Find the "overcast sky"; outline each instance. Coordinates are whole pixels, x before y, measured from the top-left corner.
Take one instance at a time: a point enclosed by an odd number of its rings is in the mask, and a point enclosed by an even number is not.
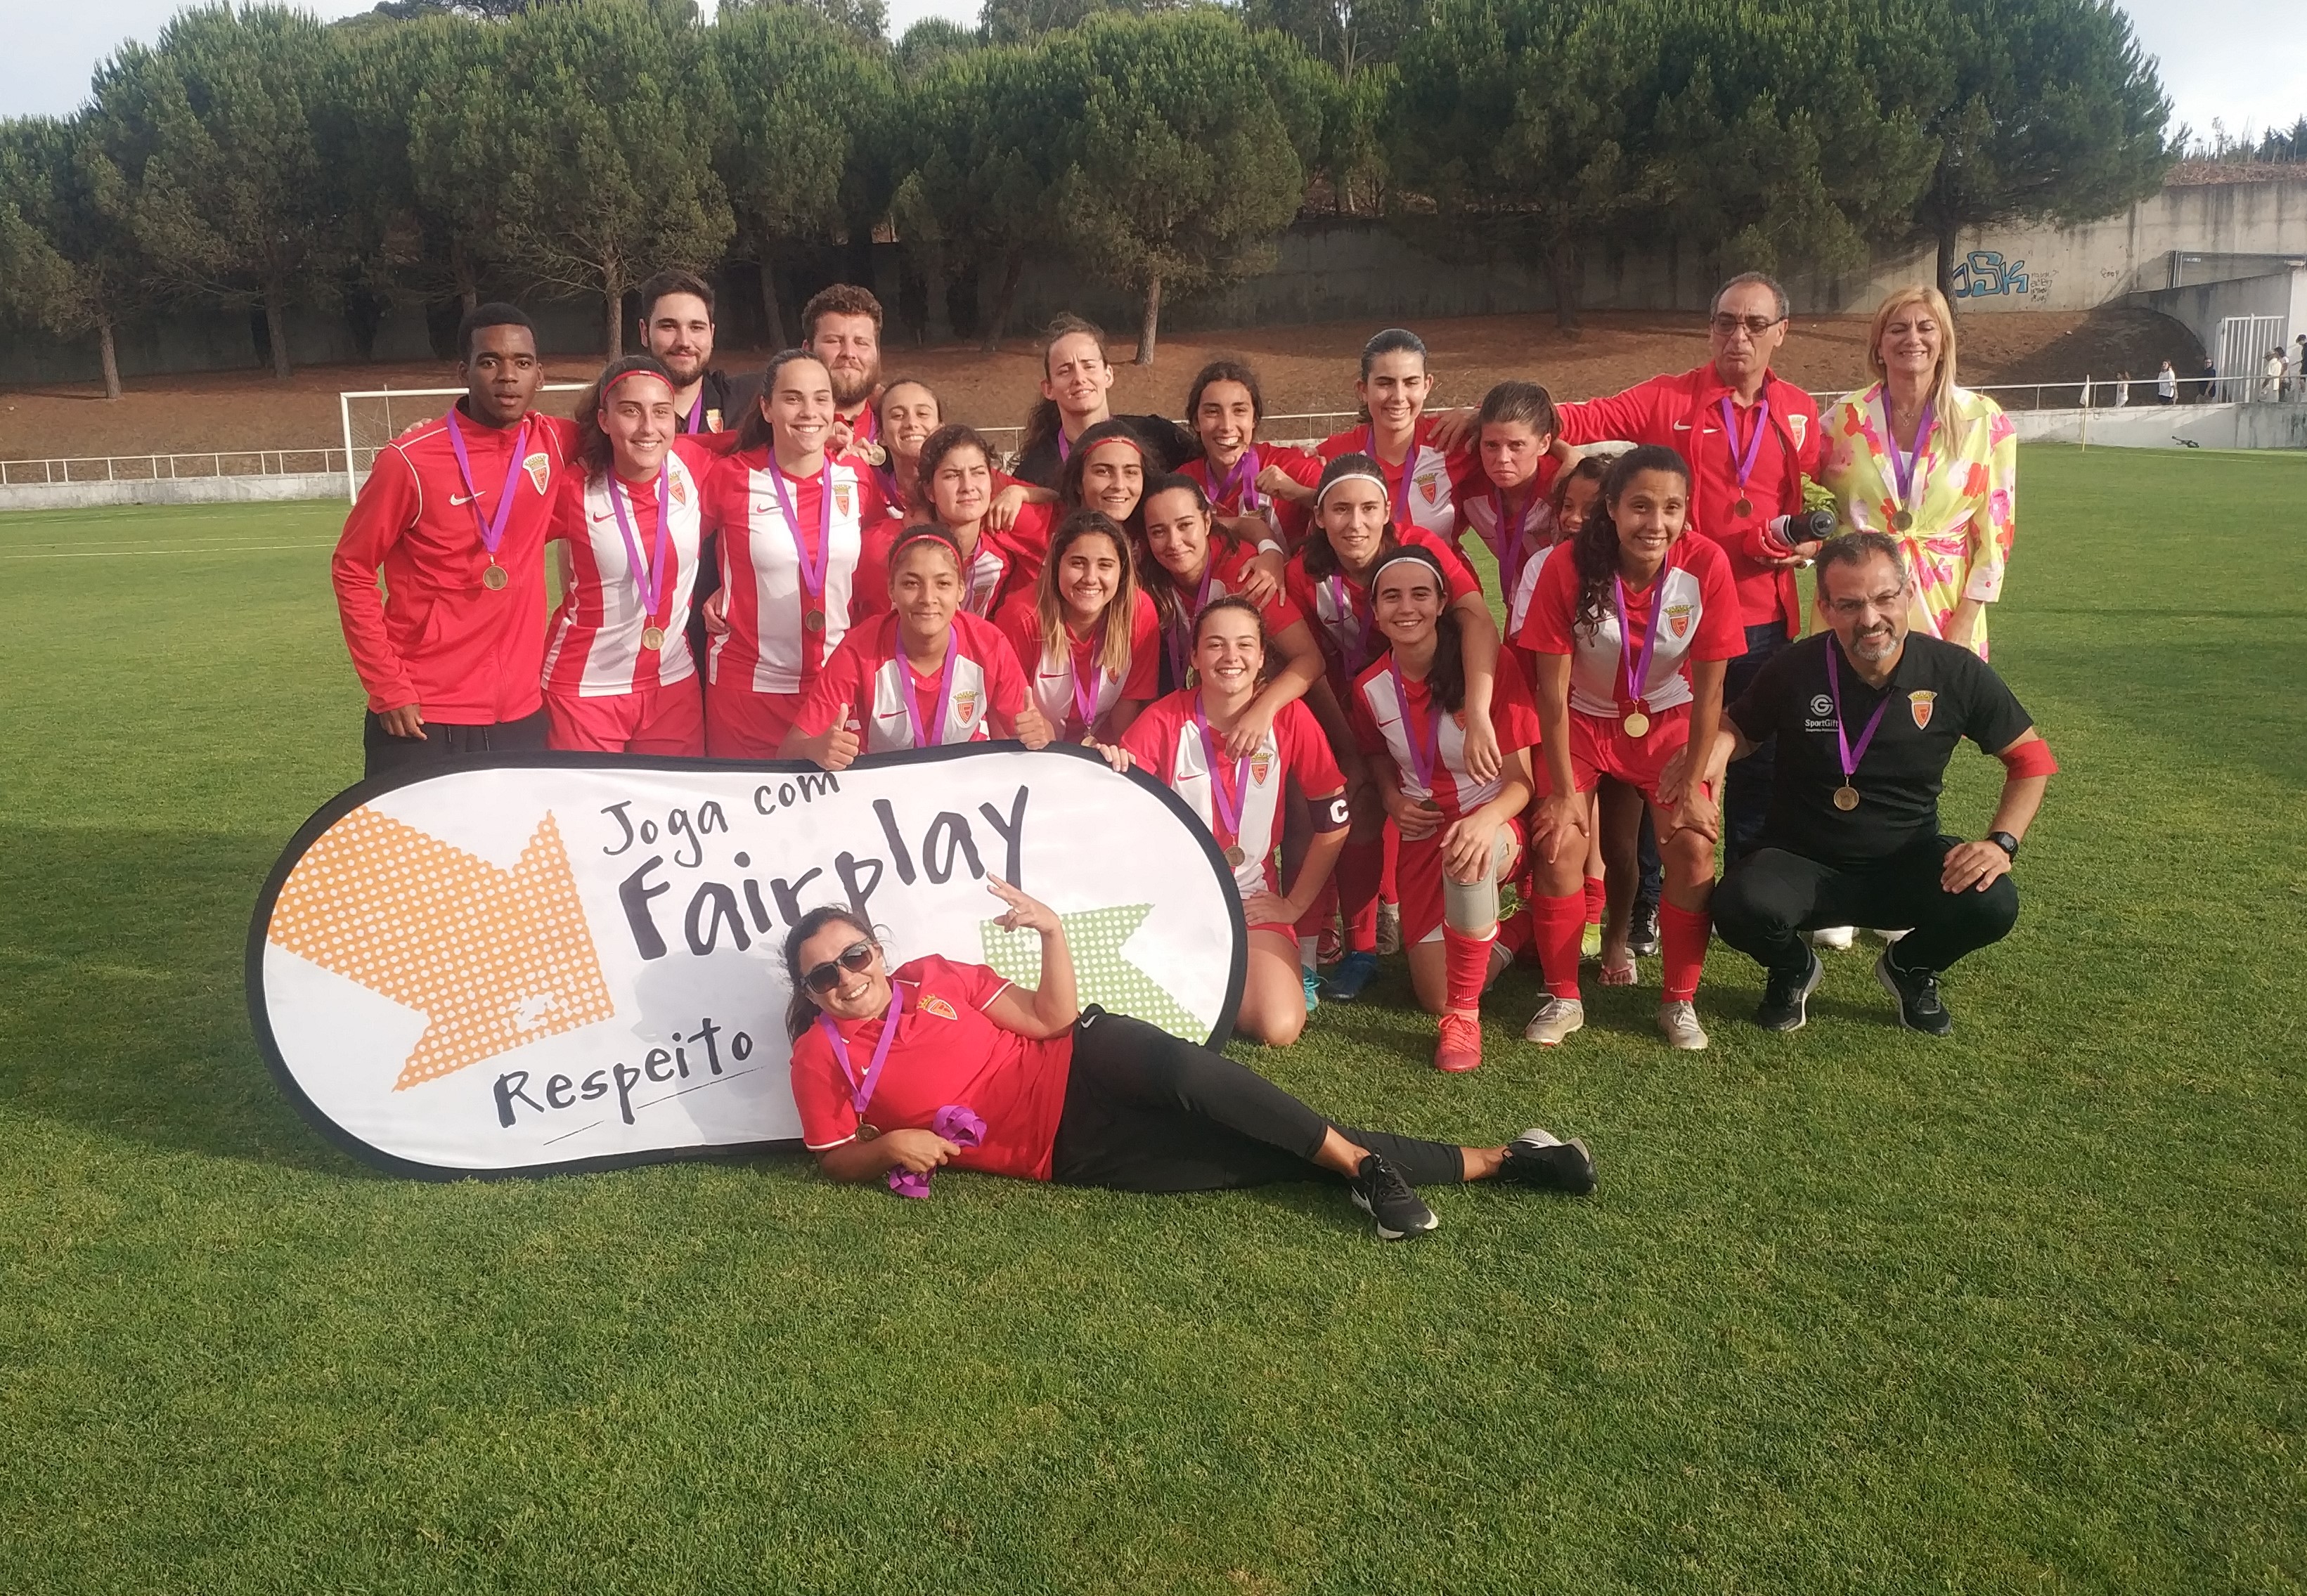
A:
[[[2206,133],[2214,116],[2222,119],[2230,133],[2288,125],[2307,112],[2307,0],[2131,0],[2127,7],[2147,49],[2158,56],[2177,119]],[[180,0],[102,0],[99,4],[55,0],[0,0],[0,33],[7,46],[0,55],[0,114],[67,114],[81,102],[92,69],[126,37],[152,40]],[[973,22],[978,0],[889,0],[893,34],[923,15],[939,14]],[[369,8],[373,0],[307,0],[309,8],[330,19]]]

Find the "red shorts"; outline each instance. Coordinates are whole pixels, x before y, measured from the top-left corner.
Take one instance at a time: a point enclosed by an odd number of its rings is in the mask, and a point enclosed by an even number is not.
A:
[[[1653,802],[1666,761],[1688,742],[1690,706],[1686,703],[1654,714],[1646,734],[1638,740],[1626,733],[1620,718],[1599,716],[1574,710],[1571,715],[1571,761],[1577,792],[1592,792],[1605,777],[1635,787]],[[1543,755],[1533,753],[1539,797],[1550,795],[1550,780]]]
[[[669,685],[646,687],[624,695],[588,697],[546,692],[545,701],[549,718],[548,747],[553,750],[702,758],[705,751],[705,722],[701,682],[694,675]]]
[[[1292,924],[1278,922],[1253,922],[1247,925],[1248,931],[1252,934],[1265,932],[1282,938],[1295,946],[1298,939],[1298,929]]]
[[[1424,839],[1403,838],[1400,844],[1397,880],[1402,941],[1405,948],[1424,942],[1445,925],[1444,871],[1440,843],[1447,823]],[[1501,885],[1512,880],[1522,868],[1525,832],[1520,819],[1507,821],[1517,856],[1499,876]]]
[[[803,700],[803,694],[765,693],[727,683],[715,682],[707,685],[704,696],[706,752],[714,759],[774,759],[787,732],[792,728]]]

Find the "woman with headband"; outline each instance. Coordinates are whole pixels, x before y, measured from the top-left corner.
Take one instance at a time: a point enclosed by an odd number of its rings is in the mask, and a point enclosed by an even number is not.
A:
[[[1015,652],[997,627],[961,608],[964,579],[961,553],[948,534],[938,528],[914,527],[903,532],[889,557],[889,613],[859,625],[819,675],[777,754],[784,759],[807,759],[830,771],[844,769],[859,756],[1014,736],[1033,749],[1051,741],[1046,725],[1032,706]]]
[[[1127,536],[1114,520],[1097,511],[1074,511],[1061,523],[1033,589],[1013,596],[997,621],[1022,664],[1033,704],[1050,727],[1054,741],[1114,742],[1156,695],[1160,637],[1154,603],[1136,584]]]
[[[1589,837],[1589,794],[1608,777],[1601,812],[1609,872],[1628,880],[1635,868],[1636,793],[1648,802],[1664,855],[1663,972],[1659,1027],[1673,1048],[1699,1051],[1709,1044],[1693,1004],[1706,954],[1716,842],[1720,831],[1718,768],[1668,785],[1667,762],[1687,743],[1712,751],[1721,717],[1725,665],[1745,649],[1737,588],[1727,557],[1711,539],[1686,532],[1691,470],[1674,450],[1649,444],[1624,453],[1609,468],[1598,503],[1571,543],[1545,561],[1517,645],[1536,655],[1545,779],[1531,836],[1534,934],[1549,996],[1525,1029],[1526,1039],[1556,1046],[1584,1024],[1576,969],[1585,903],[1580,876]],[[1603,948],[1604,970],[1632,965],[1622,934]]]
[[[1258,609],[1243,596],[1220,596],[1199,612],[1193,624],[1191,655],[1196,684],[1162,698],[1134,722],[1121,743],[1129,759],[1177,792],[1212,832],[1233,874],[1248,930],[1248,963],[1237,1026],[1269,1046],[1284,1046],[1295,1042],[1316,998],[1315,979],[1301,968],[1295,926],[1327,883],[1351,824],[1343,784],[1326,737],[1303,701],[1288,700],[1241,745],[1265,689],[1266,648]],[[1311,835],[1295,859],[1274,860],[1294,800],[1311,818]]]
[[[1420,528],[1454,545],[1456,536],[1455,478],[1471,469],[1462,450],[1451,450],[1437,435],[1443,422],[1425,410],[1432,387],[1425,344],[1413,332],[1392,328],[1376,334],[1363,348],[1356,390],[1362,411],[1359,425],[1325,440],[1317,451],[1325,461],[1355,453],[1375,461],[1385,487],[1392,522],[1400,528]]]
[[[775,758],[802,701],[860,614],[857,573],[868,534],[888,519],[879,485],[863,463],[826,453],[835,414],[830,375],[821,360],[806,351],[787,350],[770,360],[757,408],[744,417],[733,452],[707,484],[707,519],[719,528],[720,588],[706,605],[708,627],[714,631],[706,697],[708,752],[717,759]]]
[[[565,479],[551,537],[559,549],[561,602],[552,622],[542,676],[552,750],[702,757],[706,750],[702,688],[686,635],[703,529],[703,485],[720,458],[702,442],[678,436],[673,374],[652,356],[635,356],[611,364],[577,406],[579,471]]]
[[[988,442],[973,428],[955,423],[939,427],[922,442],[918,452],[918,493],[929,513],[883,528],[868,541],[859,576],[861,614],[879,614],[888,605],[888,557],[899,539],[924,523],[947,532],[960,552],[964,576],[963,610],[973,616],[991,620],[1012,594],[1032,590],[1048,540],[1053,508],[1046,502],[1018,506],[1009,529],[995,530],[991,511],[1002,493]]]
[[[1472,718],[1466,703],[1467,651],[1439,559],[1425,548],[1403,547],[1381,559],[1369,582],[1374,614],[1389,647],[1357,680],[1349,712],[1401,841],[1398,868],[1403,936],[1415,991],[1423,1008],[1440,1017],[1436,1067],[1449,1073],[1471,1070],[1481,1063],[1479,998],[1504,964],[1496,959],[1500,882],[1512,877],[1522,849],[1519,819],[1534,794],[1530,749],[1539,740],[1538,716],[1517,669],[1497,674],[1488,726],[1502,758],[1498,772],[1485,779],[1471,773],[1468,752]]]
[[[1385,559],[1406,545],[1432,552],[1445,574],[1449,606],[1460,618],[1464,645],[1467,765],[1479,781],[1496,779],[1502,763],[1489,719],[1500,647],[1497,626],[1472,574],[1442,539],[1421,526],[1398,528],[1390,519],[1389,487],[1377,462],[1364,455],[1346,453],[1329,461],[1318,484],[1310,533],[1287,568],[1285,585],[1292,602],[1312,619],[1328,664],[1327,681],[1339,706],[1351,702],[1355,682],[1385,646],[1368,595],[1368,582]],[[1376,974],[1377,902],[1384,871],[1385,814],[1375,778],[1367,768],[1352,731],[1342,717],[1325,725],[1352,792],[1355,827],[1338,871],[1337,897],[1345,924],[1344,952],[1325,991],[1344,1001],[1357,997]],[[1318,905],[1301,934],[1319,935],[1329,910]]]

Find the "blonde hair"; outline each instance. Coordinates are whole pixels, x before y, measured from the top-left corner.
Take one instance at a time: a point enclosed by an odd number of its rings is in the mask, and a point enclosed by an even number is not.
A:
[[[1867,365],[1877,381],[1887,384],[1888,371],[1880,351],[1887,323],[1897,312],[1911,305],[1922,304],[1935,320],[1942,338],[1941,353],[1930,390],[1930,403],[1943,416],[1948,408],[1950,395],[1957,382],[1957,339],[1953,317],[1947,301],[1934,286],[1917,283],[1893,289],[1882,301],[1874,314],[1866,352]]]

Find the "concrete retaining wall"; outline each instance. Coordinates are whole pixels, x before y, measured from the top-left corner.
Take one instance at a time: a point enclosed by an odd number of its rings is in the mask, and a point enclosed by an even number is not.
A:
[[[2211,449],[2307,449],[2307,404],[2226,403],[2220,404],[2056,409],[2008,412],[2022,442],[2050,442],[2127,448],[2183,448],[2189,442]]]
[[[347,502],[346,476],[341,473],[319,473],[13,485],[0,487],[0,511],[73,509],[142,504],[175,505],[312,500]]]

